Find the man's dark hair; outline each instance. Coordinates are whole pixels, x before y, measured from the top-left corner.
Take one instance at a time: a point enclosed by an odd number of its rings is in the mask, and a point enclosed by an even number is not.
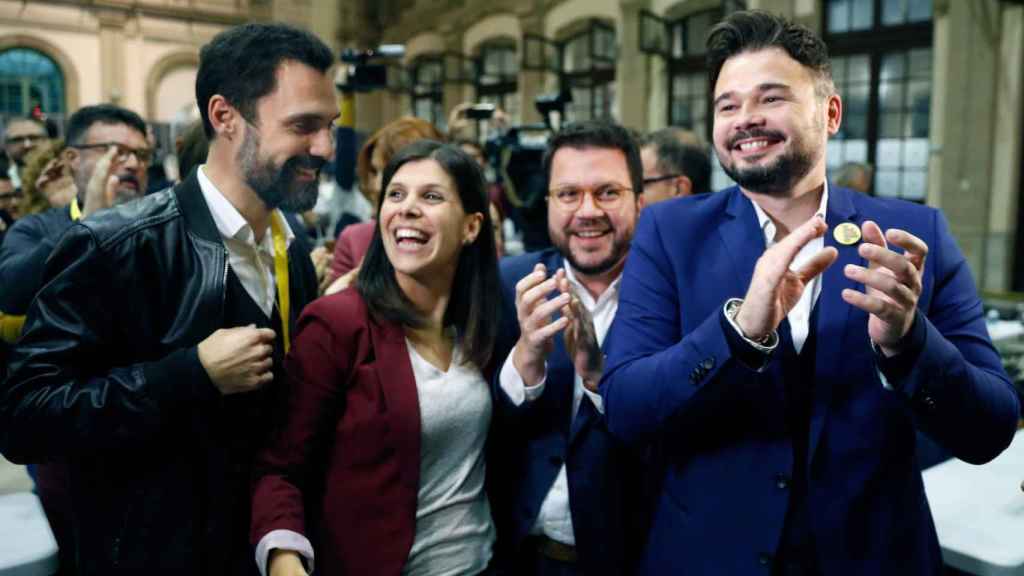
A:
[[[404,147],[392,158],[384,170],[377,208],[378,215],[386,195],[385,191],[398,170],[407,163],[427,159],[435,160],[453,181],[466,214],[481,213],[483,217],[480,230],[475,240],[462,248],[459,258],[443,323],[445,327],[454,327],[462,345],[464,356],[483,369],[489,362],[497,335],[500,307],[500,286],[495,242],[484,178],[480,168],[475,160],[456,146],[431,140],[419,140]],[[379,222],[356,280],[356,287],[373,315],[409,327],[422,327],[424,320],[397,283],[394,268],[385,251]]]
[[[673,174],[686,176],[692,183],[692,194],[710,193],[711,165],[710,155],[704,147],[685,143],[679,139],[679,129],[667,128],[655,132],[646,137],[641,148],[653,147],[656,155],[658,170],[665,175]]]
[[[282,61],[290,60],[298,62],[325,73],[334,61],[331,50],[312,33],[285,24],[273,23],[269,24],[248,24],[235,27],[220,33],[201,49],[199,67],[196,80],[196,98],[207,138],[211,140],[216,136],[208,115],[209,100],[216,94],[222,95],[247,121],[256,124],[256,103],[260,99],[276,89],[276,72]]]
[[[834,91],[831,72],[831,65],[827,47],[821,38],[805,26],[791,22],[782,16],[764,11],[754,10],[734,12],[717,24],[710,32],[706,44],[708,65],[711,89],[714,90],[721,68],[728,59],[741,53],[771,48],[781,48],[792,58],[813,72],[817,79],[815,87],[818,97],[827,97]]]
[[[550,188],[552,161],[557,151],[566,147],[576,149],[595,148],[620,150],[625,156],[635,199],[643,192],[643,170],[637,142],[627,129],[617,124],[603,120],[589,120],[567,124],[549,139],[548,146],[543,158],[543,168],[545,176],[546,187]]]
[[[10,160],[8,156],[5,152],[0,152],[0,180],[5,180],[10,181],[9,169],[10,167]]]
[[[141,117],[133,111],[111,104],[100,104],[80,108],[68,119],[65,142],[70,146],[82,144],[89,128],[98,123],[110,125],[115,124],[124,124],[136,130],[145,137],[147,132],[145,123]]]

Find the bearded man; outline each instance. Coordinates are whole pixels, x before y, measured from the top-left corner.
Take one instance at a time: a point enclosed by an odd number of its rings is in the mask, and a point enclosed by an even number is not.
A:
[[[1010,444],[1017,426],[1019,403],[988,335],[973,278],[941,212],[923,205],[866,195],[827,184],[827,139],[841,127],[842,102],[833,85],[826,44],[810,30],[767,12],[733,12],[713,29],[706,40],[714,107],[714,145],[722,166],[739,186],[709,195],[662,203],[644,210],[622,278],[619,311],[608,342],[608,365],[601,388],[609,431],[622,442],[653,444],[656,508],[638,574],[737,575],[890,575],[943,573],[942,559],[914,450],[919,430],[964,461],[979,464],[991,460]]]
[[[302,240],[294,235],[279,209],[306,210],[316,199],[319,170],[333,154],[332,124],[338,113],[328,71],[333,59],[329,48],[309,33],[280,24],[252,24],[219,33],[201,52],[195,92],[210,145],[207,163],[174,188],[97,213],[72,225],[48,260],[43,287],[28,310],[23,336],[12,353],[9,377],[0,390],[0,450],[9,460],[25,463],[64,459],[69,462],[74,542],[73,571],[85,574],[251,574],[257,570],[248,542],[250,461],[267,430],[281,375],[281,366],[298,313],[317,293],[316,277]]]
[[[609,435],[596,386],[601,377],[603,356],[600,347],[618,309],[619,285],[639,213],[643,173],[638,146],[625,128],[602,120],[569,124],[550,138],[543,165],[548,184],[547,219],[552,248],[503,260],[501,269],[504,309],[496,357],[502,359],[495,388],[495,419],[489,473],[496,480],[489,486],[498,533],[497,554],[501,570],[525,576],[593,576],[631,573],[642,537],[643,507],[639,505],[640,460]]]

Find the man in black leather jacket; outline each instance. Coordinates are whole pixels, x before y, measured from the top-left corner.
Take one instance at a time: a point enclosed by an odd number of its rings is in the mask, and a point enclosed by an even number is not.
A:
[[[195,91],[211,147],[207,163],[174,188],[104,211],[71,226],[47,262],[44,285],[29,308],[22,338],[12,353],[9,376],[0,389],[0,451],[15,463],[69,458],[75,547],[74,568],[81,574],[249,574],[257,570],[248,540],[251,455],[271,426],[272,404],[280,401],[282,359],[299,312],[317,293],[315,274],[302,237],[293,234],[278,209],[307,210],[316,198],[317,172],[333,153],[332,123],[337,116],[332,83],[326,73],[333,60],[329,49],[311,34],[283,25],[252,24],[230,29],[202,49]]]

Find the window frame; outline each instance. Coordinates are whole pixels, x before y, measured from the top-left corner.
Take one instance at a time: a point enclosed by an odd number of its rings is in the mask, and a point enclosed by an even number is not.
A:
[[[867,155],[866,162],[875,168],[873,177],[877,179],[877,152],[880,133],[881,113],[880,90],[882,61],[885,55],[927,48],[934,54],[934,3],[932,19],[896,25],[883,25],[882,20],[883,0],[873,0],[872,24],[868,29],[843,32],[829,32],[830,0],[822,0],[821,21],[822,37],[828,47],[830,59],[863,56],[867,56],[869,63],[869,89],[867,106],[865,139],[867,143]],[[913,199],[900,195],[895,197],[922,204],[926,201],[928,193],[926,188],[924,199]],[[877,195],[877,188],[872,181],[871,195]]]

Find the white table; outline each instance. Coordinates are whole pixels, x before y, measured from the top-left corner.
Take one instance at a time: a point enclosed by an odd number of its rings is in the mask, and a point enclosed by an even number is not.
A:
[[[1014,338],[1024,335],[1024,323],[1018,320],[995,320],[993,321],[986,321],[986,327],[993,342],[997,342]]]
[[[958,569],[981,576],[1024,576],[1024,494],[1021,490],[1021,483],[1024,478],[1024,430],[1019,430],[1009,448],[995,460],[982,466],[974,466],[955,459],[936,465],[923,473],[925,488],[935,523],[945,563]]]
[[[40,502],[35,494],[25,492],[0,496],[0,576],[42,576],[54,574],[58,568],[57,545]]]

